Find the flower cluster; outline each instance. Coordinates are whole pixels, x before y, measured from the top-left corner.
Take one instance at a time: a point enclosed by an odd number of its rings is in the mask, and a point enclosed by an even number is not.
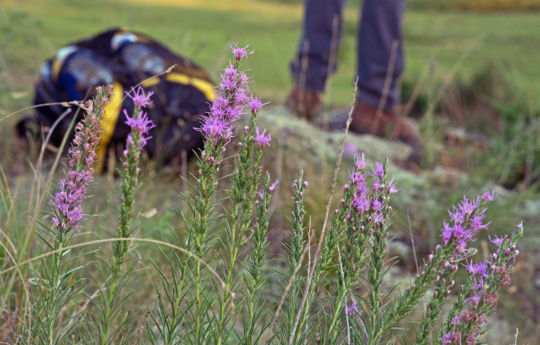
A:
[[[136,108],[145,108],[151,104],[152,104],[150,97],[155,93],[152,91],[145,93],[144,89],[140,86],[137,88],[132,87],[130,92],[126,92],[126,94],[133,102]]]
[[[521,235],[523,231],[522,222],[517,227],[517,231],[513,234],[512,238],[508,238],[508,236],[496,237],[490,241],[496,246],[496,251],[491,254],[488,259],[480,262],[475,262],[471,261],[464,265],[470,275],[468,284],[462,287],[460,294],[464,297],[467,296],[464,308],[458,312],[451,314],[450,321],[441,337],[441,343],[444,345],[457,344],[476,344],[481,331],[481,327],[487,323],[487,316],[488,312],[495,308],[499,296],[498,291],[500,287],[507,287],[511,284],[509,272],[519,252],[516,246],[517,240]]]
[[[235,59],[235,63],[228,66],[221,75],[215,98],[207,115],[202,117],[202,125],[199,129],[203,134],[205,138],[216,144],[220,141],[226,142],[232,139],[236,134],[233,123],[241,117],[246,107],[249,107],[252,113],[257,113],[263,105],[260,99],[252,96],[248,85],[249,79],[244,72],[239,70],[239,65],[242,59],[253,53],[252,51],[247,51],[247,47],[241,48],[235,46],[232,48]],[[257,141],[260,146],[266,145],[271,140],[270,136],[265,136],[263,131],[260,135],[257,131]]]
[[[485,193],[482,199],[478,198],[474,200],[470,200],[465,196],[456,208],[455,205],[449,213],[451,220],[451,225],[443,221],[443,228],[441,236],[445,245],[447,245],[451,242],[456,242],[456,256],[462,255],[466,252],[468,244],[473,241],[479,231],[487,229],[489,224],[484,222],[486,208],[482,206],[487,202],[493,200],[493,193]]]
[[[59,182],[60,190],[54,194],[54,199],[49,202],[53,210],[52,221],[56,228],[62,232],[66,232],[78,229],[78,225],[83,218],[82,207],[82,203],[85,199],[87,194],[86,188],[93,178],[94,169],[92,167],[95,162],[97,157],[96,150],[101,132],[100,121],[103,113],[102,106],[108,102],[108,95],[112,91],[109,87],[105,89],[98,87],[96,99],[87,101],[81,106],[85,112],[84,119],[75,125],[75,134],[70,148],[68,151],[69,158],[68,165],[68,170],[65,177]]]
[[[146,93],[140,85],[137,89],[132,88],[131,93],[126,92],[126,95],[131,98],[135,106],[135,110],[133,116],[129,116],[125,108],[123,111],[126,118],[125,124],[131,128],[131,133],[128,134],[126,148],[123,153],[126,158],[128,156],[130,148],[135,148],[140,151],[144,148],[151,137],[147,135],[151,129],[155,127],[155,126],[152,120],[148,118],[147,113],[142,110],[152,103],[150,99],[153,94],[152,90]],[[138,139],[134,140],[134,135]]]
[[[247,56],[253,54],[254,52],[253,50],[249,51],[248,48],[248,46],[243,47],[239,47],[237,46],[239,45],[235,44],[231,47],[232,51],[232,52],[235,57],[237,62],[244,58],[247,58]]]
[[[264,130],[261,132],[260,132],[258,127],[256,127],[256,133],[254,137],[254,141],[256,142],[259,147],[269,146],[269,144],[271,140],[272,139],[270,134],[266,135],[266,129],[262,129]]]
[[[399,192],[392,181],[385,184],[385,170],[382,162],[376,162],[374,167],[371,174],[366,171],[365,153],[361,153],[361,155],[356,155],[354,164],[356,168],[349,176],[351,184],[354,186],[354,191],[351,208],[356,211],[361,215],[365,215],[369,213],[370,218],[377,224],[382,224],[384,220],[383,213],[383,209],[389,200],[384,196]],[[372,178],[371,190],[369,187],[367,179],[370,174]],[[345,188],[349,188],[347,184]]]

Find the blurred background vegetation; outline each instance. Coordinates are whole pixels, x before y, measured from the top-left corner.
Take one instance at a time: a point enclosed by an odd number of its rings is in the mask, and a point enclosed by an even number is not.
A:
[[[491,188],[497,189],[500,197],[489,213],[493,232],[509,232],[520,219],[525,218],[526,237],[523,241],[522,265],[517,268],[515,285],[501,301],[501,310],[496,318],[494,344],[506,344],[520,327],[520,343],[534,343],[540,334],[535,326],[540,320],[540,236],[540,33],[540,0],[409,0],[404,22],[406,71],[403,77],[403,103],[411,105],[411,115],[421,123],[424,154],[420,166],[396,178],[404,193],[397,196],[394,232],[398,243],[410,247],[410,232],[414,232],[417,249],[420,256],[433,246],[449,206],[465,193],[471,196]],[[12,191],[22,218],[32,213],[26,212],[35,158],[17,149],[12,127],[21,116],[3,117],[31,104],[33,87],[41,64],[62,46],[114,26],[126,27],[150,35],[176,52],[193,59],[216,78],[227,61],[230,42],[248,44],[257,52],[247,60],[255,94],[271,102],[263,117],[271,129],[274,119],[288,119],[281,107],[292,85],[288,67],[300,36],[302,12],[300,0],[0,0],[0,166],[6,174],[5,182]],[[293,136],[289,127],[275,125],[274,142],[266,162],[269,169],[283,181],[273,221],[277,246],[287,230],[287,210],[290,194],[287,181],[291,181],[299,165],[306,169],[308,179],[315,186],[328,186],[335,157],[316,157],[330,139],[308,127],[298,130],[313,135],[312,141],[303,140],[307,151],[290,152],[281,144],[280,137]],[[178,193],[184,187],[177,177],[178,171],[171,172],[149,163],[145,170],[140,194],[145,196],[138,230],[146,237],[164,238],[181,230],[174,210],[180,207]],[[346,9],[342,44],[338,53],[338,69],[324,97],[328,112],[345,107],[350,103],[355,66],[356,30],[361,0],[350,0]],[[99,218],[115,220],[118,181],[109,176],[98,176],[88,208],[89,213],[99,215],[90,219],[88,227],[102,237],[107,235]],[[321,221],[322,208],[329,188],[321,187],[313,190],[308,201],[314,227]],[[152,294],[151,273],[141,269],[140,277],[148,277],[148,286],[133,295],[142,300]],[[14,224],[3,210],[0,214],[0,226]],[[414,269],[409,256],[404,255],[401,266],[410,271]],[[157,254],[150,249],[140,249],[139,259]],[[15,244],[22,223],[10,228]],[[387,156],[396,157],[393,146],[389,146]],[[384,143],[374,141],[373,148],[380,149]]]

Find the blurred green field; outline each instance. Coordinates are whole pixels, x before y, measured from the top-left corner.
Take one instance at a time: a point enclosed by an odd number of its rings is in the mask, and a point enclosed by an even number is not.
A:
[[[95,1],[29,0],[25,1],[3,0],[0,6],[0,68],[4,82],[0,88],[18,92],[30,92],[41,62],[55,53],[60,46],[112,26],[122,26],[142,31],[169,45],[172,49],[197,61],[216,76],[223,62],[228,43],[236,41],[252,46],[258,52],[249,62],[255,72],[255,92],[278,103],[282,101],[291,85],[288,64],[295,50],[301,26],[301,6],[296,4],[256,2],[252,1],[125,0],[119,1],[99,0]],[[447,78],[466,85],[480,72],[488,68],[496,68],[501,71],[507,92],[512,92],[523,102],[535,102],[535,95],[540,94],[540,47],[540,13],[492,13],[488,14],[410,10],[406,13],[404,27],[406,47],[406,71],[403,82],[410,87],[415,84],[421,75],[428,73],[440,82]],[[329,104],[342,105],[349,103],[355,66],[355,36],[358,12],[356,5],[352,4],[347,8],[343,43],[338,55],[340,67],[336,76],[332,80],[327,100]],[[2,98],[2,113],[11,108],[9,99]],[[17,106],[27,103],[30,98],[17,94],[21,100]]]

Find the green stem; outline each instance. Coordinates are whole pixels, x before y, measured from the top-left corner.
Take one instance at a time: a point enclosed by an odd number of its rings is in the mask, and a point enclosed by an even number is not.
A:
[[[180,303],[182,299],[182,294],[183,286],[187,269],[187,259],[185,259],[182,268],[181,273],[181,277],[176,289],[177,293],[176,299],[171,311],[172,318],[171,320],[170,327],[167,332],[167,345],[172,345],[174,340],[174,336],[177,327],[176,324],[178,321],[179,313],[179,309]]]
[[[111,320],[113,309],[114,299],[116,291],[119,275],[121,267],[117,260],[113,259],[113,267],[112,271],[111,284],[108,290],[107,301],[104,319],[104,329],[103,333],[100,338],[100,345],[106,345],[108,342],[110,336],[110,332],[112,324],[112,320]]]
[[[333,314],[331,323],[328,329],[325,333],[324,338],[322,342],[323,345],[330,344],[335,344],[339,328],[335,329],[339,322],[339,319],[343,310],[343,306],[347,295],[349,290],[348,288],[344,288],[342,287],[337,299]]]
[[[197,261],[196,270],[196,333],[196,342],[197,344],[201,344],[200,338],[201,334],[200,310],[200,261]]]

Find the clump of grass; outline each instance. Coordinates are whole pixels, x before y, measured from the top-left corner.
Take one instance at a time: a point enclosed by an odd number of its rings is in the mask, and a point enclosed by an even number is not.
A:
[[[234,46],[232,61],[221,76],[216,98],[209,113],[202,120],[200,130],[205,137],[204,146],[196,157],[197,172],[187,179],[188,190],[183,196],[185,206],[178,219],[186,230],[182,240],[168,242],[133,237],[140,158],[151,122],[142,111],[152,96],[139,89],[130,94],[135,104],[135,112],[126,119],[131,129],[124,153],[118,227],[115,238],[71,244],[83,217],[81,211],[99,132],[99,119],[108,89],[100,89],[93,103],[83,105],[87,116],[76,128],[68,171],[53,202],[52,224],[43,240],[51,249],[41,255],[21,262],[13,255],[15,251],[2,240],[3,248],[14,264],[2,264],[0,279],[14,288],[2,289],[2,302],[17,298],[19,304],[1,304],[8,314],[20,305],[28,317],[20,317],[15,331],[18,343],[41,344],[78,343],[120,344],[130,343],[173,344],[376,344],[392,342],[406,333],[398,327],[431,291],[413,342],[446,344],[477,343],[485,327],[486,315],[495,308],[500,287],[510,284],[509,274],[518,252],[516,245],[523,232],[521,223],[511,236],[494,237],[495,252],[482,262],[468,261],[474,252],[474,242],[478,233],[487,231],[486,206],[493,198],[492,192],[475,199],[465,198],[449,212],[450,220],[444,223],[439,243],[425,259],[423,267],[409,287],[398,294],[394,285],[387,288],[385,276],[394,260],[388,259],[388,236],[392,216],[391,197],[399,191],[388,172],[388,161],[369,164],[361,154],[357,156],[334,212],[330,212],[340,165],[339,159],[318,238],[311,226],[304,202],[309,187],[301,169],[293,185],[290,239],[287,243],[286,267],[280,271],[267,256],[270,203],[277,184],[260,163],[266,146],[271,144],[271,135],[257,126],[257,118],[263,103],[249,91],[249,79],[242,69],[242,63],[252,52],[245,48]],[[155,285],[156,297],[146,301],[145,327],[138,327],[129,322],[130,290],[124,282],[138,280],[126,263],[133,255],[129,242],[146,242],[162,247],[166,265],[153,260],[151,266],[159,278]],[[93,293],[82,284],[89,263],[80,264],[72,248],[112,242],[112,253],[101,261],[106,263],[96,284],[100,287]],[[266,298],[273,282],[283,289],[279,302]],[[10,200],[9,188],[0,190],[1,200]],[[455,282],[461,269],[467,277],[462,285]],[[450,313],[443,314],[445,304],[451,305]],[[229,149],[233,142],[239,146],[236,150]],[[33,269],[22,271],[29,263]],[[458,298],[451,298],[454,289]]]

